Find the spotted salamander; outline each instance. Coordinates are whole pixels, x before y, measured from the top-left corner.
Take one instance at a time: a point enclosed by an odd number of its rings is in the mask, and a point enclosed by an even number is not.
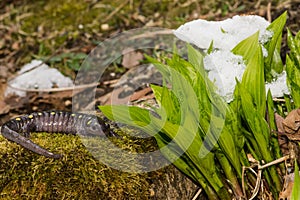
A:
[[[93,115],[60,111],[46,111],[44,112],[37,112],[12,119],[2,125],[1,130],[2,135],[9,140],[17,143],[29,150],[41,155],[52,158],[59,158],[63,155],[55,154],[50,152],[38,145],[32,142],[29,138],[31,132],[42,132],[55,133],[74,134],[72,135],[78,134],[86,136],[119,136],[110,129],[109,125],[105,124],[104,120]]]

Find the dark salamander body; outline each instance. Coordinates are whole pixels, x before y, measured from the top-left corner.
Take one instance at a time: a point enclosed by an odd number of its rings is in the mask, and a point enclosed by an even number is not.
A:
[[[28,149],[34,152],[47,157],[54,158],[59,158],[62,156],[59,154],[54,154],[34,143],[29,139],[30,132],[43,132],[54,133],[77,134],[89,136],[118,136],[110,130],[109,126],[104,123],[104,121],[96,116],[78,113],[74,113],[61,111],[50,111],[48,112],[38,112],[18,117],[11,120],[3,124],[1,130],[2,135],[9,140],[15,142]]]

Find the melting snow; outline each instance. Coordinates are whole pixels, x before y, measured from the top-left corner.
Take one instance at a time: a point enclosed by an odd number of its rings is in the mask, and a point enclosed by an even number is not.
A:
[[[263,18],[259,16],[251,15],[246,16],[235,16],[232,18],[227,19],[223,21],[208,21],[200,19],[189,22],[179,27],[174,33],[178,38],[184,41],[194,44],[200,48],[207,49],[213,40],[213,47],[217,49],[231,50],[234,47],[241,41],[252,35],[258,31],[260,32],[259,37],[260,42],[263,44],[269,40],[273,33],[265,29],[271,24]]]
[[[283,97],[285,93],[286,94],[290,94],[290,93],[287,86],[286,81],[287,76],[285,71],[284,71],[280,74],[279,74],[276,80],[266,84],[266,93],[270,88],[273,97]]]
[[[208,21],[200,19],[189,22],[181,26],[173,32],[175,36],[182,40],[195,45],[202,49],[207,50],[213,40],[214,51],[204,58],[204,67],[208,72],[208,76],[215,84],[218,88],[217,92],[224,97],[227,102],[233,101],[233,94],[236,83],[235,77],[240,81],[246,67],[241,56],[234,55],[231,51],[238,43],[250,36],[259,30],[259,40],[261,44],[265,43],[272,37],[273,33],[270,31],[266,30],[270,23],[260,16],[250,15],[246,16],[235,16],[232,18],[221,21]],[[279,97],[284,95],[282,94],[289,94],[286,82],[286,75],[284,71],[283,75],[279,75],[278,79],[274,82],[266,84],[266,90],[267,92],[269,87],[274,97]],[[266,49],[263,46],[263,54],[266,58],[267,54]]]
[[[9,82],[9,85],[13,87],[8,87],[6,91],[5,90],[5,95],[11,94],[15,94],[21,96],[25,96],[26,92],[21,90],[31,89],[49,89],[55,87],[53,86],[62,87],[72,87],[73,83],[71,79],[61,74],[57,69],[51,68],[50,67],[39,60],[32,60],[32,62],[23,66],[21,70],[17,73],[20,74],[15,78]],[[20,90],[13,89],[13,88],[20,88]]]
[[[228,50],[223,50],[221,51],[215,51],[208,55],[204,59],[204,65],[208,73],[208,78],[216,85],[218,89],[217,91],[220,95],[224,97],[227,102],[233,101],[233,93],[235,86],[235,77],[240,81],[241,81],[243,73],[247,65],[244,64],[242,56],[236,55]]]

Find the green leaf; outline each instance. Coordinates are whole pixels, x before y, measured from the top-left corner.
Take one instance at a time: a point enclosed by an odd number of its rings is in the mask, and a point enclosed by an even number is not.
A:
[[[300,72],[299,68],[297,68],[296,64],[291,59],[289,55],[287,55],[286,58],[286,65],[287,79],[287,83],[292,97],[294,101],[295,107],[300,107],[300,92],[299,94],[300,88],[300,81],[299,76],[300,78]]]
[[[299,172],[299,168],[296,160],[295,159],[295,163],[294,178],[294,183],[292,191],[291,200],[299,200],[300,198],[300,183]]]
[[[288,41],[288,45],[290,49],[290,53],[286,56],[286,62],[287,82],[288,86],[291,93],[291,95],[294,101],[295,107],[300,107],[300,92],[299,94],[300,86],[300,82],[299,78],[300,74],[300,31],[297,33],[295,37],[293,37],[289,29],[288,30],[288,37],[287,35]]]
[[[272,160],[271,156],[269,156],[268,148],[270,135],[268,129],[268,125],[264,119],[260,114],[254,103],[253,99],[250,94],[248,90],[244,88],[243,84],[239,84],[239,89],[241,97],[241,101],[244,117],[246,121],[254,135],[255,139],[259,142],[260,146],[260,152],[264,155],[268,155],[264,158],[267,159],[266,162],[270,162]]]
[[[252,144],[253,147],[257,145],[257,149],[254,151],[262,154],[263,159],[266,163],[274,160],[275,159],[272,152],[270,150],[270,139],[271,135],[270,130],[268,124],[255,105],[254,101],[250,93],[242,84],[238,84],[240,94],[241,98],[242,110],[243,108],[244,119],[252,132],[255,139]],[[281,188],[281,183],[275,168],[275,166],[271,166],[268,170],[272,179],[269,185],[275,184],[275,191],[280,192]]]
[[[257,50],[259,45],[258,40],[259,32],[256,32],[256,33],[243,40],[235,46],[232,50],[233,53],[239,55],[243,56],[243,58],[246,62],[246,64],[252,59],[253,55]]]
[[[187,115],[183,125],[181,126],[157,118],[150,115],[147,110],[136,107],[129,107],[121,105],[115,105],[113,106],[100,106],[101,111],[110,119],[113,119],[141,129],[154,136],[162,148],[160,150],[164,153],[162,154],[170,153],[170,146],[165,146],[166,142],[165,138],[171,138],[176,143],[173,143],[173,154],[165,156],[172,162],[175,162],[182,171],[186,171],[186,165],[191,166],[187,169],[192,172],[186,174],[190,176],[201,173],[215,190],[216,191],[222,191],[223,186],[222,182],[218,176],[214,162],[214,156],[212,153],[208,153],[204,158],[199,158],[198,155],[199,150],[202,144],[199,134],[197,134],[198,125],[197,124],[191,115]],[[186,158],[187,162],[183,164],[180,160],[176,161],[181,155],[177,153],[185,153],[189,159]],[[198,171],[193,171],[195,166]],[[190,159],[193,164],[189,165]],[[176,152],[174,152],[174,148],[177,148]]]
[[[271,92],[272,91],[268,90],[267,97],[267,117],[271,135],[271,139],[270,144],[271,148],[270,148],[272,152],[274,152],[275,159],[278,159],[282,157],[281,149],[279,145],[277,131],[278,131],[275,119],[275,111],[274,104]],[[283,163],[282,162],[279,166],[282,172],[285,172],[285,167]]]
[[[210,44],[208,49],[207,50],[207,54],[208,54],[212,53],[213,49],[213,39]]]
[[[195,49],[190,45],[187,46],[188,50],[188,60],[196,71],[200,73],[199,74],[203,76],[206,73],[204,67],[203,60],[203,56],[200,52]],[[213,44],[212,42],[211,45]]]
[[[286,10],[285,12],[273,21],[267,28],[267,30],[273,31],[273,35],[271,39],[265,46],[268,52],[268,56],[265,59],[265,71],[267,79],[267,81],[271,81],[273,77],[272,76],[272,70],[280,74],[282,72],[283,68],[282,59],[281,61],[280,54],[282,36],[282,32],[286,22],[287,12]]]
[[[266,102],[264,72],[264,65],[261,46],[258,41],[259,32],[258,32],[240,42],[232,51],[236,54],[243,56],[244,59],[247,65],[241,83],[243,87],[247,89],[251,96],[254,102],[254,104],[260,112],[261,116],[265,115],[266,106]]]
[[[153,91],[157,101],[160,107],[164,108],[163,110],[161,109],[156,109],[159,115],[171,122],[175,124],[180,124],[181,120],[182,120],[181,117],[180,107],[178,99],[176,97],[168,88],[155,85],[151,85],[151,88]]]
[[[287,42],[290,49],[290,53],[289,54],[290,58],[293,62],[296,67],[300,70],[300,30],[295,37],[295,39],[289,29],[287,29],[287,38],[288,42]]]

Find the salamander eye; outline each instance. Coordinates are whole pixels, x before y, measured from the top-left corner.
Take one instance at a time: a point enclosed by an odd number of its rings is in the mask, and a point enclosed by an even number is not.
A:
[[[97,119],[91,119],[87,121],[85,129],[85,135],[103,136],[105,135],[103,131],[104,131],[103,129],[104,127],[99,123]]]
[[[93,125],[90,125],[90,130],[95,131],[99,130],[98,127],[99,129],[99,125],[95,124],[91,124]]]

